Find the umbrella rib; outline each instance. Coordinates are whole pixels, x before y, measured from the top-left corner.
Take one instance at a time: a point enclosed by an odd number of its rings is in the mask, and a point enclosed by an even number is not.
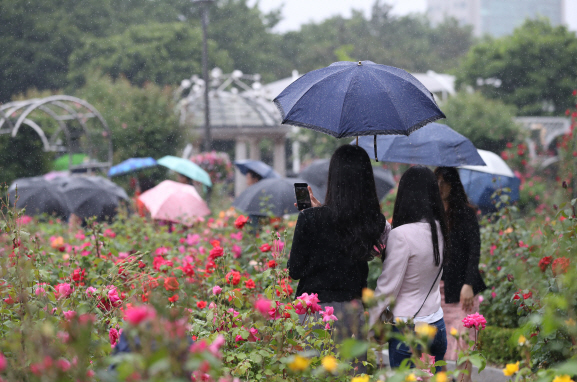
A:
[[[345,103],[349,95],[349,91],[353,85],[356,79],[356,73],[354,70],[346,90],[344,99],[343,100],[343,106],[341,109],[341,116],[340,114],[338,129],[339,127],[339,130],[342,125],[343,112],[345,108]]]
[[[369,75],[377,80],[377,82],[381,84],[386,90],[386,95],[389,99],[390,100],[397,115],[403,122],[405,122],[405,118],[401,119],[401,117],[395,103],[392,98],[390,94],[390,90],[387,84],[383,83],[380,79],[380,78],[375,75],[371,72],[369,70]],[[405,134],[408,135],[410,134]]]

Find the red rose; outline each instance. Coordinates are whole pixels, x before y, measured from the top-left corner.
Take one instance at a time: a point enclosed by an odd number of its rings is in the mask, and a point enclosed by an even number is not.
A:
[[[561,258],[555,259],[552,264],[552,269],[555,276],[562,273],[566,273],[570,264],[570,260],[568,258],[562,257]]]
[[[520,298],[520,296],[516,293],[513,298],[513,300],[519,300]]]
[[[286,278],[281,280],[280,285],[281,289],[283,294],[287,296],[291,295],[293,293],[293,289],[290,284],[290,280]],[[281,290],[280,292],[277,288],[276,293],[276,294],[279,298],[281,295]]]
[[[169,301],[173,303],[179,300],[179,296],[180,295],[176,294],[175,295],[167,299],[169,300]]]
[[[272,247],[268,243],[264,243],[266,244],[261,245],[260,250],[263,252],[268,252],[270,251]]]
[[[245,287],[248,289],[254,289],[256,286],[253,280],[252,279],[248,279],[250,280],[245,281]]]
[[[573,96],[577,96],[577,90],[573,90],[572,94]]]
[[[78,268],[73,271],[72,279],[76,282],[79,282],[83,280],[85,275],[85,269]]]
[[[508,142],[506,145],[507,148],[512,148],[513,146],[512,142]]]
[[[203,301],[198,301],[196,304],[199,309],[203,309],[207,306],[207,302]]]
[[[214,259],[222,256],[224,252],[222,247],[219,246],[215,246],[217,247],[212,248],[209,254],[209,258],[212,259]]]
[[[277,264],[275,260],[272,260],[268,261],[268,268],[274,269],[275,267],[276,269]]]
[[[532,297],[532,293],[531,291],[527,292],[529,293],[523,294],[523,299],[528,299]]]
[[[143,268],[147,265],[146,264],[140,260],[139,259],[139,263],[138,267],[142,269]]]
[[[239,272],[235,271],[232,271],[228,273],[227,274],[225,277],[227,284],[237,285],[240,281],[240,279],[241,277]]]
[[[237,229],[242,229],[249,219],[243,215],[241,215],[235,220],[234,224]]]
[[[164,286],[167,291],[174,291],[178,289],[179,288],[179,284],[178,280],[174,277],[166,277],[164,281]]]
[[[186,276],[191,277],[195,275],[194,269],[192,265],[188,263],[185,263],[185,265],[178,268],[181,269]]]
[[[545,256],[547,257],[543,257],[539,262],[538,265],[542,272],[545,272],[548,266],[551,264],[552,260],[552,256]]]

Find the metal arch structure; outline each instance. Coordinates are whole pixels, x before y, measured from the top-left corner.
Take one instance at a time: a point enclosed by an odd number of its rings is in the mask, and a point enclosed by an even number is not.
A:
[[[113,148],[111,138],[111,132],[105,120],[95,107],[86,101],[77,97],[65,95],[56,95],[47,97],[7,103],[0,106],[0,134],[9,134],[14,138],[22,125],[29,126],[37,133],[41,140],[45,151],[71,152],[71,132],[65,121],[76,121],[80,126],[84,135],[88,138],[85,142],[89,149],[83,151],[88,155],[91,167],[110,167],[112,163]],[[45,114],[59,126],[49,137],[45,130],[35,121],[32,113],[37,110]],[[93,118],[97,121],[105,141],[100,152],[96,147],[91,136],[91,131],[86,122]],[[66,148],[58,143],[60,133],[64,134],[66,141]],[[70,155],[70,166],[72,163],[72,156]],[[98,157],[106,159],[102,162]]]

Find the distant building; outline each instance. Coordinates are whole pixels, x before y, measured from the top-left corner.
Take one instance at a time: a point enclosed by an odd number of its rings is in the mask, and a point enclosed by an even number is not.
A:
[[[473,26],[474,35],[479,36],[486,34],[498,37],[512,33],[514,29],[523,23],[526,18],[547,17],[553,25],[559,25],[564,23],[564,0],[428,0],[427,14],[433,24],[439,24],[447,17],[452,17],[458,20],[461,25],[469,25]]]

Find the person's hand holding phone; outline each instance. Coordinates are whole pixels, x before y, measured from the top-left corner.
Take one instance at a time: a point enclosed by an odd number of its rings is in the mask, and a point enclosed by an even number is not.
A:
[[[315,207],[320,207],[322,204],[318,201],[314,195],[311,187],[305,183],[295,183],[295,192],[297,199],[297,203],[293,203],[297,209],[302,210],[306,208]]]

